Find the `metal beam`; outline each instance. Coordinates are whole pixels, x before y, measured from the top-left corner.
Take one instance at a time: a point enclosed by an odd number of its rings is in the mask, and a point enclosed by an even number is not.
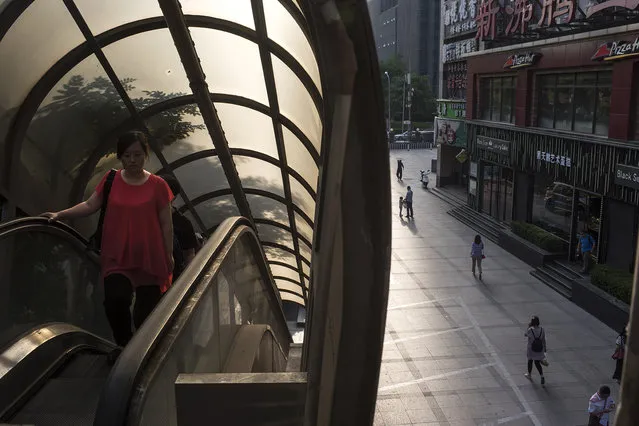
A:
[[[145,131],[152,142],[151,145],[153,151],[163,166],[173,175],[173,171],[162,153],[161,147],[157,146],[144,121],[139,114],[133,103],[117,75],[98,44],[94,36],[73,0],[62,0],[67,9],[85,38],[88,46],[100,63],[124,103],[137,126]],[[204,233],[206,229],[202,220],[194,208],[192,203],[181,188],[181,195],[186,205],[191,212],[197,224]]]
[[[284,166],[276,159],[262,152],[241,148],[230,148],[230,151],[233,156],[241,156],[258,159],[285,170],[299,182],[308,192],[314,202],[316,199],[316,193],[312,186],[294,169],[288,166]],[[168,164],[174,169],[177,169],[197,160],[217,156],[217,152],[214,148],[208,150],[198,151],[180,158]],[[157,173],[161,173],[165,169],[160,169]]]
[[[299,232],[294,235],[289,227],[279,222],[270,219],[258,218],[255,219],[256,224],[267,225],[277,227],[290,233],[295,237],[295,236],[305,243],[308,247],[312,247],[310,241],[303,236]]]
[[[286,200],[286,204],[289,220],[300,280],[300,283],[303,283],[301,258],[296,221],[292,199],[291,187],[289,178],[287,158],[283,134],[282,126],[278,119],[279,113],[279,103],[275,81],[273,66],[270,52],[267,46],[268,40],[265,15],[262,0],[251,0],[252,7],[256,31],[258,38],[258,44],[271,112],[271,116],[279,158],[281,165],[280,167]],[[306,303],[308,300],[308,296],[306,287],[302,285],[303,297]]]
[[[286,252],[294,256],[295,256],[295,254],[294,250],[288,247],[278,243],[268,242],[262,242],[262,246],[275,248]],[[311,262],[307,259],[302,256],[300,256],[301,259],[303,263],[310,267],[311,266]]]
[[[244,188],[244,193],[248,195],[257,195],[272,199],[286,205],[286,198],[268,191],[254,188]],[[227,195],[232,195],[232,191],[230,188],[226,188],[204,194],[193,199],[193,204],[195,205],[220,196]],[[313,222],[309,216],[298,206],[294,205],[294,210],[301,218],[305,220],[310,227],[314,228]],[[182,213],[184,210],[184,206],[179,209]]]
[[[294,267],[286,263],[277,261],[267,261],[270,265],[279,266],[287,268],[293,271],[297,271],[297,268]],[[304,274],[305,279],[309,280],[310,278],[308,275]]]
[[[173,39],[188,79],[197,104],[216,150],[240,214],[248,219],[254,228],[255,226],[252,213],[246,197],[243,191],[241,182],[230,151],[229,146],[218,115],[209,95],[209,88],[199,59],[178,0],[157,0],[160,6]]]

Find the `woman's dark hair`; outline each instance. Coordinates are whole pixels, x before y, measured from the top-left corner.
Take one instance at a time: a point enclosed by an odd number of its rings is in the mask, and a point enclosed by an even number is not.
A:
[[[604,385],[599,388],[598,393],[601,395],[605,395],[607,396],[611,394],[611,390],[610,390],[609,386]]]
[[[178,181],[173,175],[169,174],[163,174],[159,176],[166,181],[174,196],[177,197],[180,193],[181,186],[180,185]]]
[[[530,324],[531,327],[539,326],[540,324],[540,322],[539,317],[535,316],[534,315],[531,319]]]
[[[117,145],[117,158],[120,160],[126,150],[135,143],[139,142],[146,156],[150,155],[149,154],[149,146],[148,139],[145,133],[138,131],[130,131],[123,134],[118,138]]]
[[[480,235],[476,235],[474,239],[474,243],[476,244],[480,244],[481,243],[481,239]]]

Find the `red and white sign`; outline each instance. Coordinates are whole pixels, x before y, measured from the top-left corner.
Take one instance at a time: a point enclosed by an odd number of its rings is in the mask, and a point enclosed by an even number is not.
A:
[[[602,60],[606,61],[623,59],[632,57],[639,56],[639,36],[633,42],[625,41],[617,41],[604,43],[598,47],[591,59],[600,61]]]

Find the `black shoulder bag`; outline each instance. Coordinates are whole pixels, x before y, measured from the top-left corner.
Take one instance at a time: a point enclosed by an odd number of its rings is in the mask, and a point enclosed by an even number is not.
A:
[[[101,207],[100,214],[98,222],[95,233],[90,237],[88,245],[89,249],[99,254],[101,250],[102,237],[103,231],[103,225],[107,206],[110,193],[112,186],[116,173],[116,169],[111,169],[107,176],[103,190],[103,199]]]

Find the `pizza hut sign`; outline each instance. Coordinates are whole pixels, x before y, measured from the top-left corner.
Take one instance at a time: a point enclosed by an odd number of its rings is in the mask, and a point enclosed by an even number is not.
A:
[[[621,59],[637,56],[639,55],[639,36],[633,42],[623,41],[617,41],[605,43],[600,46],[592,57],[591,60],[603,60],[605,61]]]
[[[509,56],[503,66],[503,68],[508,69],[515,69],[534,65],[541,56],[541,53],[537,53],[527,52],[529,53],[515,54]]]

